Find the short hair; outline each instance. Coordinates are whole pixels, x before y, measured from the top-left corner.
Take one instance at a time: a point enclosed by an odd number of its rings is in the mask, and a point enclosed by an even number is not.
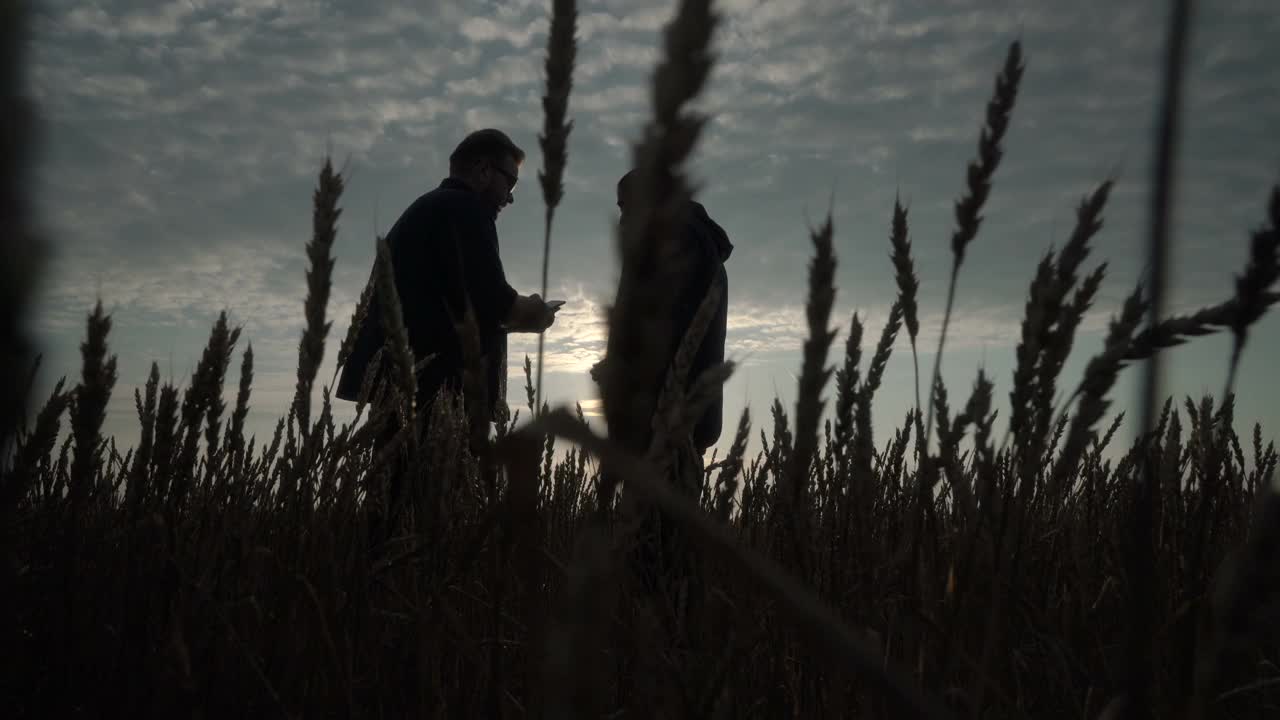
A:
[[[517,165],[522,164],[526,153],[501,131],[490,127],[472,132],[461,141],[450,156],[450,174],[464,172],[480,160],[493,160],[505,157],[511,157]]]

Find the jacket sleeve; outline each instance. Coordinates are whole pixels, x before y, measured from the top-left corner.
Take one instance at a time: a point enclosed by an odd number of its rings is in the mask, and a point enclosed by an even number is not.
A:
[[[724,345],[723,316],[728,300],[728,287],[723,287],[721,298],[708,324],[707,331],[695,355],[689,379],[691,385],[703,371],[724,360]],[[700,249],[695,272],[691,273],[689,293],[690,305],[687,314],[690,325],[717,279],[723,282],[728,280],[723,275],[723,265],[706,249]]]
[[[692,303],[687,316],[690,323],[714,282],[718,280],[723,283],[720,301],[714,311],[702,341],[695,354],[686,386],[691,387],[702,373],[723,361],[725,348],[728,298],[727,275],[721,262],[714,249],[704,237],[699,237],[696,270],[690,274],[689,296]],[[716,387],[712,392],[714,399],[701,418],[696,421],[693,431],[693,438],[698,448],[705,449],[717,441],[722,431],[722,388]]]
[[[495,223],[477,208],[467,208],[467,212],[461,213],[457,218],[453,240],[462,264],[466,291],[481,327],[495,327],[506,319],[517,296],[517,292],[508,283],[499,253],[498,240]]]

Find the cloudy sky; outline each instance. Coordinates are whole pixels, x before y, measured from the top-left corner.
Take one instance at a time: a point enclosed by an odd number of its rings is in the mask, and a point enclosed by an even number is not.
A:
[[[347,170],[324,380],[370,266],[375,234],[444,177],[451,148],[471,129],[500,126],[529,152],[515,204],[498,221],[508,279],[523,293],[538,290],[543,202],[536,181],[548,1],[181,0],[176,2],[45,0],[36,15],[31,78],[46,130],[37,174],[39,211],[56,252],[35,319],[47,354],[41,391],[60,375],[76,373],[85,315],[100,296],[114,320],[111,341],[121,372],[106,428],[127,445],[138,438],[131,390],[144,382],[152,360],[176,383],[188,380],[219,310],[225,308],[255,351],[253,431],[266,435],[287,406],[294,384],[314,181],[327,150]],[[1141,271],[1150,140],[1167,3],[1147,0],[1057,2],[1018,0],[735,0],[716,4],[725,18],[714,38],[719,60],[701,105],[712,117],[691,170],[704,187],[700,198],[737,244],[730,262],[729,354],[743,363],[726,390],[724,447],[744,405],[764,422],[773,396],[793,404],[801,341],[809,229],[832,203],[838,260],[837,349],[855,309],[866,320],[865,345],[876,341],[894,295],[887,237],[895,191],[907,202],[922,295],[921,368],[931,368],[950,258],[952,215],[993,82],[1011,40],[1022,38],[1028,67],[982,229],[963,267],[943,371],[956,405],[964,400],[980,365],[998,381],[999,398],[1006,398],[1027,287],[1040,256],[1069,233],[1079,198],[1111,173],[1119,179],[1088,267],[1105,260],[1110,272],[1064,374],[1073,383]],[[1227,299],[1247,255],[1248,231],[1262,223],[1267,192],[1280,178],[1280,15],[1269,0],[1216,0],[1203,6],[1194,29],[1176,223],[1172,304],[1184,310]],[[610,233],[613,187],[646,114],[648,81],[673,0],[583,0],[565,197],[556,219],[549,295],[569,300],[548,338],[547,397],[594,407],[587,369],[604,349],[601,305],[610,299],[617,270]],[[1263,320],[1242,366],[1237,420],[1275,432],[1280,423],[1269,367],[1280,342],[1280,320]],[[1173,351],[1167,389],[1179,395],[1220,391],[1229,344],[1208,338]],[[914,398],[909,348],[903,331],[876,407],[881,440]],[[522,353],[536,349],[536,336],[521,336],[511,344],[511,403],[523,406]],[[1135,374],[1115,391],[1118,405],[1132,405]]]

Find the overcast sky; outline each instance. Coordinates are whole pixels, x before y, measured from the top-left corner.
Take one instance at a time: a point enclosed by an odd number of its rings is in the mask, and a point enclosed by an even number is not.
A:
[[[35,318],[47,355],[41,391],[63,372],[77,378],[85,315],[99,296],[113,317],[111,344],[121,371],[106,428],[130,445],[138,434],[132,395],[156,360],[164,376],[186,384],[220,308],[245,329],[235,357],[251,341],[256,365],[250,430],[267,435],[292,396],[301,327],[311,195],[327,148],[348,172],[330,313],[334,323],[320,377],[326,382],[373,256],[374,236],[447,174],[447,155],[468,130],[501,127],[529,152],[515,200],[497,223],[508,277],[521,293],[538,291],[543,205],[536,179],[548,2],[201,0],[158,2],[45,0],[36,15],[31,84],[46,126],[37,186],[41,219],[57,250]],[[1153,119],[1167,3],[1147,0],[1057,2],[1005,0],[739,0],[715,4],[725,18],[713,38],[719,58],[702,105],[712,116],[692,167],[706,208],[731,236],[729,354],[743,363],[726,388],[724,447],[744,405],[763,423],[775,394],[792,410],[803,334],[808,231],[832,202],[838,262],[834,364],[854,309],[867,321],[864,340],[868,357],[895,294],[887,240],[895,191],[909,204],[911,236],[921,282],[920,368],[931,368],[949,267],[953,202],[961,192],[994,78],[1011,40],[1022,39],[1028,65],[982,228],[963,267],[943,371],[955,406],[964,402],[980,365],[993,377],[1005,408],[1028,283],[1043,252],[1068,236],[1078,200],[1112,172],[1118,181],[1088,268],[1107,260],[1109,273],[1064,375],[1073,384],[1141,272]],[[1280,16],[1271,0],[1217,0],[1202,4],[1193,34],[1177,201],[1172,306],[1183,311],[1228,298],[1247,255],[1248,232],[1262,223],[1268,190],[1280,177]],[[595,407],[586,370],[603,352],[602,304],[611,299],[617,269],[609,226],[615,215],[612,191],[647,112],[649,79],[672,0],[581,1],[566,194],[555,223],[549,296],[569,300],[548,336],[547,398]],[[1275,435],[1280,419],[1269,367],[1280,342],[1280,323],[1273,314],[1258,326],[1241,370],[1237,420]],[[1208,338],[1172,351],[1167,390],[1181,396],[1220,391],[1226,372],[1227,340]],[[880,443],[915,397],[909,347],[902,332],[875,409]],[[536,335],[511,342],[511,404],[523,406],[522,354],[536,349]],[[1117,406],[1133,405],[1135,372],[1115,390]]]

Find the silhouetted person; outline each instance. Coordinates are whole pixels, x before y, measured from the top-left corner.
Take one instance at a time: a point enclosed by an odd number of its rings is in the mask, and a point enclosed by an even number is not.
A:
[[[490,417],[501,398],[507,332],[538,332],[552,326],[556,311],[535,294],[523,297],[508,284],[500,256],[496,222],[497,214],[511,202],[525,153],[500,131],[486,128],[469,134],[450,155],[449,177],[408,206],[386,236],[404,323],[415,360],[435,355],[416,375],[418,416],[429,420],[433,403],[441,389],[462,390],[464,353],[453,322],[464,318],[464,298],[470,301],[477,326],[485,374],[484,381]],[[336,394],[339,399],[356,400],[372,357],[386,342],[376,293],[350,356],[341,373]],[[392,473],[391,504],[400,501],[398,466]],[[385,444],[399,430],[393,422],[381,438]],[[388,364],[385,357],[378,370],[380,381],[387,379]]]
[[[675,295],[670,341],[671,356],[664,365],[669,368],[677,350],[713,282],[718,278],[722,284],[723,294],[696,354],[687,379],[686,388],[690,387],[702,372],[723,361],[727,330],[728,282],[724,264],[734,248],[724,229],[710,217],[702,203],[689,200],[677,251],[681,270],[677,284],[671,289]],[[693,428],[692,440],[699,459],[717,441],[722,433],[723,403],[721,386],[714,389],[714,399]],[[622,225],[628,223],[630,208],[629,198],[637,172],[633,170],[624,175],[617,184],[617,201]],[[651,390],[656,400],[666,376],[665,370],[658,385]],[[598,380],[598,371],[607,358],[592,368],[591,375]]]
[[[673,265],[675,279],[670,288],[674,299],[668,340],[670,351],[656,385],[650,388],[651,406],[655,407],[678,348],[713,283],[718,279],[724,291],[694,357],[685,385],[688,390],[703,372],[724,360],[727,327],[728,281],[724,264],[734,248],[723,228],[709,216],[703,204],[690,200],[684,209]],[[700,632],[682,632],[680,628],[704,628],[703,581],[699,563],[686,534],[675,525],[669,523],[653,508],[643,509],[627,552],[628,565],[638,583],[637,590],[675,613],[663,612],[660,616],[672,642],[679,647],[693,649],[703,647]],[[722,430],[722,388],[718,385],[713,389],[714,399],[694,425],[690,436],[671,438],[674,447],[664,450],[673,480],[680,491],[696,504],[703,483],[705,451],[717,442]],[[634,206],[631,201],[636,175],[634,170],[624,175],[617,185],[617,201],[623,226],[629,223]],[[626,448],[644,455],[653,438],[650,431],[640,441],[645,447]],[[591,371],[596,380],[601,365],[611,361],[607,357]]]

